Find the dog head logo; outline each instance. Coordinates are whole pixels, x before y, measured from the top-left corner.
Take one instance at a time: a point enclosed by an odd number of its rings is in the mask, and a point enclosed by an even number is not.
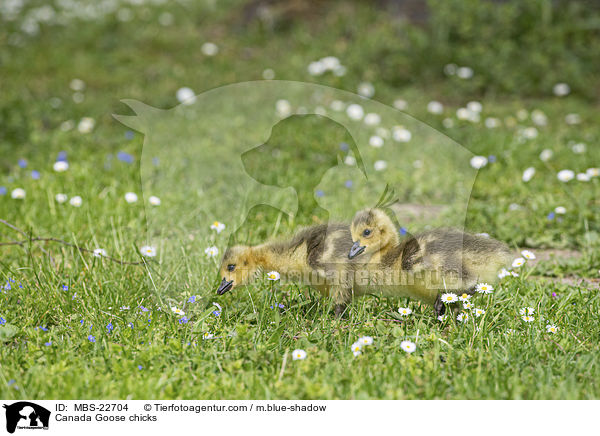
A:
[[[17,427],[20,429],[48,429],[50,416],[50,411],[34,403],[28,402],[18,402],[11,405],[2,405],[6,410],[6,428],[9,433],[14,433]]]

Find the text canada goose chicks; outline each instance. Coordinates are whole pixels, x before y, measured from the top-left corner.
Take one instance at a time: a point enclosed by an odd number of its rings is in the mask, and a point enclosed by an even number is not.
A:
[[[312,286],[324,295],[332,297],[336,306],[336,314],[343,312],[344,304],[352,292],[352,280],[351,265],[355,262],[348,259],[348,252],[353,244],[348,224],[324,224],[310,227],[300,231],[290,241],[264,243],[256,246],[237,245],[230,248],[225,252],[220,268],[220,276],[222,280],[217,290],[220,295],[236,287],[251,282],[263,271],[277,271],[283,281],[294,281]]]
[[[356,214],[351,225],[353,243],[348,255],[350,259],[363,257],[370,271],[377,271],[381,273],[372,285],[387,288],[387,294],[411,297],[433,305],[437,316],[444,314],[445,308],[439,297],[441,292],[450,291],[473,294],[477,283],[495,281],[500,270],[508,265],[511,258],[509,249],[506,245],[492,238],[470,234],[454,229],[437,229],[410,236],[400,241],[397,231],[390,217],[382,209],[366,209]]]

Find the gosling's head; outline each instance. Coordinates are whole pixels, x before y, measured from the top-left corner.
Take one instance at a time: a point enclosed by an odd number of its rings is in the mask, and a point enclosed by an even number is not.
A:
[[[397,231],[392,221],[386,213],[379,209],[366,209],[356,213],[351,224],[351,231],[353,244],[348,256],[351,259],[363,253],[371,255],[392,244],[398,244],[398,236]]]
[[[222,280],[217,290],[217,294],[221,295],[229,291],[238,286],[246,284],[255,278],[258,270],[258,265],[254,256],[252,247],[239,245],[227,249],[224,255],[219,271],[219,276]]]

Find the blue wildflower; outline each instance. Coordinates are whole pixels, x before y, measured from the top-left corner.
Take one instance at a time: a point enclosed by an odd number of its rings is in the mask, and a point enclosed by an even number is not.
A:
[[[128,129],[125,133],[125,138],[128,140],[130,140],[134,138],[135,134],[133,131],[129,130]]]
[[[96,342],[96,338],[92,335],[89,335],[87,338],[89,341],[90,342],[94,343]]]
[[[60,151],[58,154],[56,161],[67,161],[67,153],[64,151]]]
[[[47,342],[43,345],[47,346],[51,346],[52,344],[52,342],[50,341],[48,342]]]
[[[129,322],[128,325],[130,328],[133,328],[134,326],[132,322]]]
[[[285,307],[283,304],[279,303],[278,306],[279,308],[284,309]]]
[[[108,333],[111,333],[114,327],[113,328],[112,322],[109,322],[106,327],[108,331]]]
[[[547,215],[547,219],[549,220],[553,220],[555,217],[555,212],[551,212]]]
[[[179,321],[180,324],[185,324],[190,320],[185,316],[184,316],[180,318]]]
[[[190,298],[189,296],[188,302],[190,303],[194,303],[196,300],[196,296],[191,296]]]
[[[123,162],[130,164],[134,162],[134,157],[130,154],[123,151],[121,151],[117,153],[117,159]]]
[[[348,188],[352,188],[353,184],[352,180],[347,180],[345,183],[345,187]]]
[[[4,287],[5,290],[11,290],[12,287],[11,286],[10,282],[7,282],[5,286]]]
[[[158,166],[159,164],[159,159],[158,157],[154,157],[152,160],[152,162],[154,166]]]
[[[80,321],[81,326],[82,325],[84,324],[84,320],[82,318]]]
[[[321,190],[317,190],[316,192],[316,196],[318,197],[322,197],[326,194]]]
[[[77,293],[74,293],[72,297],[72,301],[73,300],[77,297]]]
[[[12,379],[8,381],[8,384],[9,386],[14,384],[15,382],[16,384],[16,380]]]
[[[137,369],[138,367],[138,370],[142,370],[143,368],[143,366],[142,365],[138,365]]]
[[[218,317],[219,316],[221,315],[221,312],[217,310],[216,310],[212,312],[213,315]]]
[[[342,151],[348,151],[349,149],[349,145],[345,142],[341,142],[339,146]]]
[[[41,176],[40,175],[39,171],[35,170],[34,169],[31,173],[31,175],[32,179],[37,180],[39,180]]]
[[[48,331],[48,328],[47,327],[39,326],[34,328],[36,329],[34,330],[38,330],[39,329],[43,331]]]
[[[64,291],[68,291],[69,288],[68,285],[63,285],[62,288]]]
[[[0,186],[0,195],[6,195],[7,191],[7,188],[4,186]]]
[[[19,159],[18,162],[18,166],[21,168],[26,168],[27,166],[27,161],[24,159]]]
[[[399,230],[401,235],[406,235],[408,232],[407,228],[403,227],[402,226]]]
[[[0,317],[0,325],[5,325],[6,323],[6,319],[5,319],[2,317]]]
[[[141,305],[138,307],[140,308],[142,312],[148,312],[149,310],[149,309]]]
[[[496,156],[494,155],[489,155],[488,157],[488,161],[489,163],[493,163],[496,162]]]

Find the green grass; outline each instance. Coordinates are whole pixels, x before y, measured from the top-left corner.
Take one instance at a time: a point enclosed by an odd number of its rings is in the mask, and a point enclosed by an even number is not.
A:
[[[556,172],[567,167],[578,173],[600,165],[600,113],[596,105],[576,96],[533,100],[485,95],[455,95],[453,83],[442,80],[401,86],[382,79],[377,65],[360,60],[377,38],[361,42],[355,50],[337,13],[352,19],[356,32],[378,26],[378,38],[395,36],[385,14],[335,5],[318,19],[294,22],[284,29],[241,24],[239,2],[224,6],[205,4],[172,8],[176,25],[157,26],[162,7],[132,7],[134,19],[126,23],[110,18],[63,27],[42,25],[40,36],[26,37],[20,46],[1,44],[2,94],[0,101],[0,184],[9,190],[0,200],[0,217],[32,236],[55,237],[92,249],[102,246],[110,256],[142,265],[122,265],[52,242],[0,247],[0,279],[11,286],[0,293],[0,316],[7,321],[0,329],[0,398],[293,398],[598,399],[599,303],[598,289],[537,282],[533,275],[598,277],[600,236],[599,181],[559,183]],[[406,99],[413,119],[368,100],[363,106],[381,114],[385,126],[402,123],[413,131],[412,143],[431,151],[455,141],[475,154],[497,157],[476,175],[466,213],[467,229],[486,232],[516,247],[578,249],[583,255],[576,261],[559,259],[523,269],[519,278],[505,278],[491,296],[474,297],[487,314],[464,323],[436,322],[430,309],[411,301],[366,297],[353,302],[343,320],[333,317],[329,301],[306,288],[264,281],[219,297],[215,293],[217,260],[205,257],[205,247],[227,248],[228,232],[218,235],[208,227],[216,219],[226,223],[228,231],[245,218],[231,201],[245,198],[247,185],[230,182],[228,165],[251,146],[266,142],[268,151],[282,142],[292,147],[270,157],[267,165],[255,154],[244,155],[246,168],[264,183],[315,186],[311,168],[291,170],[299,160],[320,162],[320,144],[336,145],[351,133],[364,158],[372,186],[360,190],[360,176],[348,169],[327,173],[318,186],[326,195],[316,200],[305,192],[300,194],[300,213],[291,220],[266,206],[252,210],[236,239],[256,243],[268,237],[290,235],[298,226],[314,222],[324,210],[343,218],[376,199],[384,182],[392,183],[403,201],[448,206],[447,213],[430,222],[410,221],[409,230],[465,219],[462,191],[472,175],[467,160],[431,159],[441,170],[431,177],[425,172],[410,172],[419,150],[395,154],[365,146],[374,129],[348,122],[345,130],[326,120],[312,117],[284,121],[267,142],[262,128],[272,119],[273,107],[260,105],[260,93],[239,100],[246,118],[238,121],[240,107],[225,104],[237,93],[221,90],[218,116],[210,105],[189,106],[195,124],[176,117],[154,128],[153,141],[129,130],[111,114],[132,114],[119,100],[129,97],[163,109],[176,106],[175,90],[188,85],[198,94],[221,85],[260,79],[264,68],[273,68],[278,79],[313,82],[353,92],[362,79],[375,84],[375,100],[390,105],[397,96]],[[172,159],[214,143],[204,166],[215,175],[214,183],[198,187],[192,178],[178,184],[177,178],[191,175],[167,164]],[[350,68],[344,77],[310,77],[305,69],[310,62],[332,53]],[[497,130],[456,119],[455,110],[475,98],[483,103],[482,120],[491,115],[504,121]],[[549,119],[536,138],[520,142],[518,130],[533,125],[531,119],[517,120],[519,109],[542,110]],[[97,122],[91,134],[60,130],[62,122],[91,115]],[[85,101],[75,104],[68,83],[75,77],[86,81]],[[349,346],[361,336],[372,335],[375,343],[355,358]],[[54,202],[58,192],[83,196],[82,208]],[[71,168],[62,174],[51,170],[60,150],[66,150]],[[141,259],[137,249],[148,241],[157,244],[157,258]],[[371,165],[381,155],[393,163],[379,180]],[[199,50],[207,39],[219,43],[219,55],[207,59]],[[0,241],[26,240],[24,236],[0,223]],[[443,117],[426,113],[427,102],[436,99],[446,104]],[[347,177],[356,183],[351,197],[336,196]],[[294,105],[308,98],[300,88],[285,88]],[[521,321],[519,308],[535,307],[535,322]],[[12,200],[9,192],[18,186],[27,190],[26,200]],[[406,339],[417,343],[417,351],[409,355],[398,347]],[[535,166],[536,174],[528,184],[520,181],[524,168]],[[290,352],[298,347],[307,351],[307,359],[293,362]],[[142,195],[159,195],[163,205],[151,208]],[[569,142],[587,142],[586,153],[574,154]],[[132,154],[135,163],[128,164],[115,158],[119,150]],[[182,325],[170,307],[183,308],[189,321]],[[564,116],[578,112],[582,124],[566,125]],[[0,30],[0,41],[9,41],[15,23]],[[396,308],[409,305],[414,313],[401,320]],[[140,201],[128,205],[122,195],[137,191]],[[559,205],[568,212],[551,220],[546,216]],[[537,158],[546,147],[555,153],[549,162]],[[557,335],[546,334],[547,322],[560,326]],[[213,315],[213,301],[223,306],[220,316]],[[59,97],[63,103],[54,110],[50,98]],[[454,119],[454,127],[443,127],[445,117]],[[150,161],[157,153],[161,159],[156,169]],[[19,158],[27,159],[28,168],[18,168]],[[40,171],[41,180],[30,178],[33,169]],[[324,101],[342,93],[334,90]],[[161,148],[164,138],[172,148]]]

